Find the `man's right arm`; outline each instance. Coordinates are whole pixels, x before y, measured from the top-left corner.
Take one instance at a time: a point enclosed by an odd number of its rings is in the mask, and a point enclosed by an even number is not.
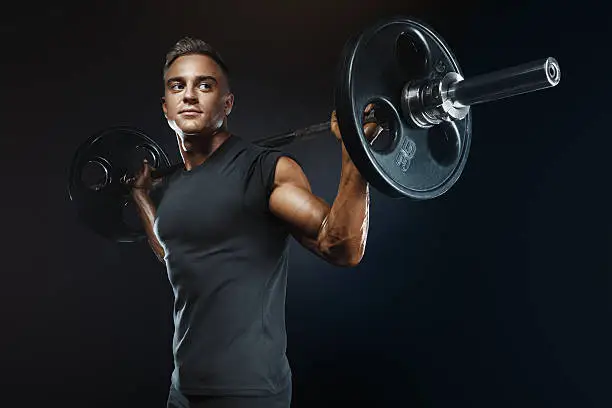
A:
[[[150,192],[154,189],[155,186],[159,186],[160,180],[153,180],[151,176],[152,169],[145,158],[142,167],[134,177],[123,181],[131,188],[131,195],[144,229],[149,243],[154,253],[160,262],[165,262],[165,252],[163,247],[157,237],[154,231],[154,226],[156,215],[156,207],[150,196]]]
[[[136,206],[138,213],[143,225],[150,246],[160,262],[164,262],[165,251],[154,231],[154,225],[156,214],[156,208],[147,191],[139,189],[134,189],[132,193],[132,197]]]

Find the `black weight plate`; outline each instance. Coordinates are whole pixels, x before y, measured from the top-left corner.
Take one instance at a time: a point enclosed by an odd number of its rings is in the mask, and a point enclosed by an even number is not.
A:
[[[415,199],[431,199],[444,193],[458,180],[466,161],[471,143],[471,112],[463,119],[450,123],[446,122],[428,129],[419,128],[402,115],[401,104],[402,90],[409,81],[438,78],[450,71],[462,74],[459,64],[442,38],[423,23],[407,18],[394,18],[375,24],[347,43],[340,59],[335,97],[338,122],[344,143],[351,158],[365,179],[378,190],[392,197],[409,197]],[[384,148],[377,148],[365,139],[363,131],[363,112],[368,103],[375,103],[377,115],[383,115],[389,126],[390,140]]]
[[[88,227],[103,237],[120,242],[134,242],[145,238],[144,229],[126,220],[126,209],[130,205],[129,189],[120,182],[121,177],[134,175],[142,165],[143,158],[147,158],[151,166],[161,169],[170,167],[170,162],[167,155],[157,143],[140,130],[128,127],[113,127],[102,131],[92,136],[77,148],[70,166],[68,188],[69,195],[76,207],[79,220]]]

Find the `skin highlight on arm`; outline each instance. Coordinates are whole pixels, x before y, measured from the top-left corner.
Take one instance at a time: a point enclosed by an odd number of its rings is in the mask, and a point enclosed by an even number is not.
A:
[[[295,239],[306,248],[328,262],[336,266],[353,267],[360,263],[365,251],[369,226],[369,207],[370,203],[369,186],[350,158],[343,143],[342,146],[342,170],[337,195],[331,206],[313,193],[309,182],[298,163],[287,157],[281,157],[276,165],[275,182],[269,204],[270,211],[279,218],[286,222]],[[378,127],[374,124],[367,124],[364,129],[367,137],[372,137]],[[334,126],[335,114],[332,120],[332,130],[340,142],[339,130]]]

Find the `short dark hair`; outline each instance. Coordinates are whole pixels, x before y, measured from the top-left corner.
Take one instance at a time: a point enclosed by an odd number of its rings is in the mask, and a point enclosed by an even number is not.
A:
[[[180,39],[175,43],[167,53],[163,71],[163,76],[164,78],[172,63],[178,58],[182,56],[196,54],[208,56],[216,62],[220,67],[225,75],[229,84],[229,70],[227,65],[221,56],[219,52],[206,42],[200,39],[194,38],[188,36]]]

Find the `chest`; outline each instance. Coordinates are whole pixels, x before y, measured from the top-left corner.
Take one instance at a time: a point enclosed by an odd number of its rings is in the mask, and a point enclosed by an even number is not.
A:
[[[163,242],[187,241],[202,244],[209,242],[216,242],[241,234],[253,224],[256,214],[251,210],[252,206],[247,193],[246,182],[242,173],[238,171],[230,172],[201,171],[196,174],[179,177],[169,185],[158,207],[157,212],[156,230],[159,237]]]

